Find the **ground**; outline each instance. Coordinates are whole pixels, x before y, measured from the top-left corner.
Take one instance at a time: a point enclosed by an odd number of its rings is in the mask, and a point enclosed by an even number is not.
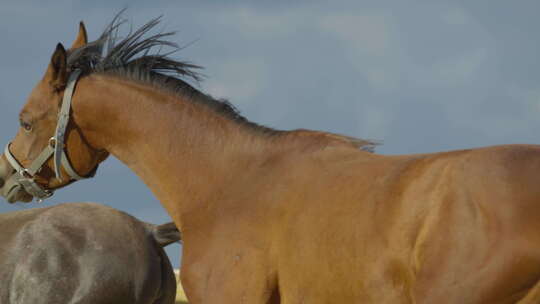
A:
[[[186,304],[188,303],[184,292],[180,283],[178,283],[177,292],[176,300],[176,304]],[[179,277],[178,273],[180,273],[176,270],[175,269],[175,273],[177,280],[177,282],[179,282]]]

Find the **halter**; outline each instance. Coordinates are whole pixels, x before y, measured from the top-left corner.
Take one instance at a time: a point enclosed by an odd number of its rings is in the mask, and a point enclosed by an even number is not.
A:
[[[68,175],[74,180],[79,180],[89,178],[93,176],[93,174],[87,177],[82,177],[76,173],[67,157],[65,149],[65,135],[67,126],[69,122],[70,113],[73,93],[78,79],[81,73],[81,69],[76,69],[70,74],[64,94],[60,111],[58,115],[58,119],[55,134],[49,141],[49,143],[32,163],[29,168],[24,168],[13,155],[10,150],[10,142],[5,148],[4,153],[11,166],[16,170],[15,177],[18,183],[25,191],[41,200],[49,197],[53,195],[53,190],[45,189],[35,181],[36,174],[40,172],[46,162],[52,157],[54,157],[54,169],[56,178],[62,180],[61,167],[63,166]]]

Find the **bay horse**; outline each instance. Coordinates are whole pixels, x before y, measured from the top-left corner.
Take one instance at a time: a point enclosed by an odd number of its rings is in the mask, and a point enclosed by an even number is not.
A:
[[[540,147],[533,145],[507,145],[430,154],[382,156],[372,152],[372,142],[320,131],[300,130],[275,130],[249,121],[238,113],[231,104],[203,93],[188,83],[199,79],[198,67],[152,50],[175,45],[167,39],[172,33],[149,34],[159,20],[154,20],[123,38],[118,38],[119,19],[115,19],[98,40],[89,43],[83,24],[72,47],[68,50],[58,43],[43,79],[34,88],[20,114],[21,127],[0,161],[1,194],[9,201],[31,201],[33,197],[45,197],[81,177],[91,177],[98,165],[111,154],[131,168],[154,193],[182,232],[184,240],[181,279],[190,303],[309,304],[330,303],[540,303]]]
[[[175,304],[176,281],[172,267],[162,247],[180,240],[180,234],[173,223],[157,226],[142,222],[125,213],[103,205],[92,203],[70,203],[44,208],[38,208],[0,214],[0,304],[50,304],[54,303],[71,304]]]

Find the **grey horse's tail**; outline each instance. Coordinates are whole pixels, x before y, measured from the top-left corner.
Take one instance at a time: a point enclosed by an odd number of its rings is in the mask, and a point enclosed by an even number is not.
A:
[[[156,242],[159,246],[164,247],[175,242],[180,242],[182,238],[181,233],[173,222],[160,225],[150,225],[151,233]]]

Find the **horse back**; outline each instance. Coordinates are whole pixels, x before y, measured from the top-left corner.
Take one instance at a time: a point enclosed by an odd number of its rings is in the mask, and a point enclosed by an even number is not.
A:
[[[18,218],[22,219],[14,225],[13,235],[9,242],[1,245],[6,256],[0,266],[4,277],[0,289],[0,302],[7,303],[152,303],[157,299],[165,297],[169,300],[162,303],[173,303],[173,298],[161,288],[175,278],[163,249],[157,246],[145,224],[122,212],[97,204],[87,204],[71,203],[48,208],[39,209],[28,213],[23,212],[19,215],[11,216],[10,222],[15,223]]]
[[[434,154],[399,156],[368,155],[339,151],[341,158],[331,153],[318,157],[307,178],[297,180],[304,183],[304,191],[282,205],[279,212],[280,228],[274,230],[275,259],[280,261],[278,276],[285,293],[305,292],[292,298],[303,297],[307,302],[314,301],[323,294],[336,302],[353,302],[359,299],[376,303],[411,303],[416,301],[432,303],[492,302],[509,297],[508,293],[518,296],[540,278],[540,146],[516,146],[493,147]],[[328,274],[322,278],[318,273]]]

